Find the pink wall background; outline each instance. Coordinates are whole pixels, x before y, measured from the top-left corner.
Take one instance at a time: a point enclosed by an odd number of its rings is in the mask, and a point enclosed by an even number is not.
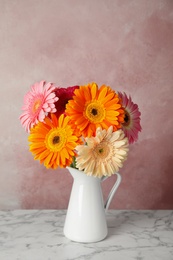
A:
[[[142,1],[130,0],[68,0],[64,1],[56,0],[13,0],[0,0],[0,95],[1,99],[0,136],[0,209],[33,208],[66,208],[71,191],[72,179],[67,170],[47,170],[34,160],[28,149],[27,136],[18,119],[23,101],[23,96],[29,89],[30,85],[43,79],[54,82],[63,87],[95,81],[100,85],[104,83],[117,90],[124,91],[132,96],[134,102],[138,103],[142,116],[142,122],[143,131],[139,136],[139,141],[130,147],[129,157],[121,171],[123,181],[116,195],[111,204],[111,208],[120,209],[173,209],[173,103],[172,99],[173,89],[173,0],[146,0]],[[106,196],[115,178],[114,176],[106,181],[103,186],[104,197]]]

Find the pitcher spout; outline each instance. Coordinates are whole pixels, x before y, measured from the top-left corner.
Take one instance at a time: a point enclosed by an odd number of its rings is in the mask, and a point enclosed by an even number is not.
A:
[[[76,169],[72,167],[69,166],[65,168],[69,171],[69,172],[73,178],[73,179],[77,178],[78,174],[79,176],[79,171]],[[72,169],[72,170],[71,171],[71,169]]]

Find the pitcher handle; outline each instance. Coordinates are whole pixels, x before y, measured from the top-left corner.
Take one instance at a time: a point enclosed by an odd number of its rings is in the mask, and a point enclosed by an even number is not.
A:
[[[108,196],[104,206],[105,210],[106,213],[108,209],[113,197],[114,197],[114,195],[120,184],[122,179],[121,175],[118,173],[114,173],[117,175],[117,179],[110,192]],[[101,180],[103,181],[108,178],[106,177]]]

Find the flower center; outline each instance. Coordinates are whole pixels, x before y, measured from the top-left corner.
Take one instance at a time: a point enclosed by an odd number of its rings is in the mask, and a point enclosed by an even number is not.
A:
[[[58,136],[54,136],[53,141],[52,139],[53,144],[55,144],[59,143],[60,139],[60,137]]]
[[[91,103],[87,104],[85,109],[84,114],[89,121],[92,122],[97,123],[102,122],[105,118],[105,109],[103,105],[104,104],[102,104],[98,101],[92,101]]]
[[[39,108],[42,102],[40,99],[36,99],[38,100],[35,100],[32,107],[32,111],[35,113]]]
[[[99,158],[101,159],[105,159],[109,157],[110,153],[110,149],[107,143],[108,142],[103,142],[99,143],[96,147],[95,146],[94,153],[97,159]]]
[[[60,128],[53,128],[55,129],[51,129],[47,135],[45,141],[46,147],[50,150],[54,152],[58,152],[59,151],[65,146],[67,138],[67,135],[65,130]]]
[[[130,123],[130,116],[129,112],[125,110],[125,114],[124,121],[123,125],[126,126],[128,126]]]
[[[91,113],[95,116],[97,115],[97,109],[94,108],[94,110],[93,108]]]

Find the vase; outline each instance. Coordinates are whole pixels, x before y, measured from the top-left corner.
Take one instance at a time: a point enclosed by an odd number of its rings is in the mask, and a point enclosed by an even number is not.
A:
[[[121,181],[121,175],[117,172],[117,178],[115,183],[105,203],[104,204],[101,183],[105,178],[101,179],[93,176],[88,176],[83,172],[71,167],[67,167],[74,180],[73,179],[73,183],[70,197],[66,217],[64,227],[64,235],[69,239],[73,241],[84,243],[98,242],[107,237],[108,231],[106,219],[106,212],[115,193]]]

